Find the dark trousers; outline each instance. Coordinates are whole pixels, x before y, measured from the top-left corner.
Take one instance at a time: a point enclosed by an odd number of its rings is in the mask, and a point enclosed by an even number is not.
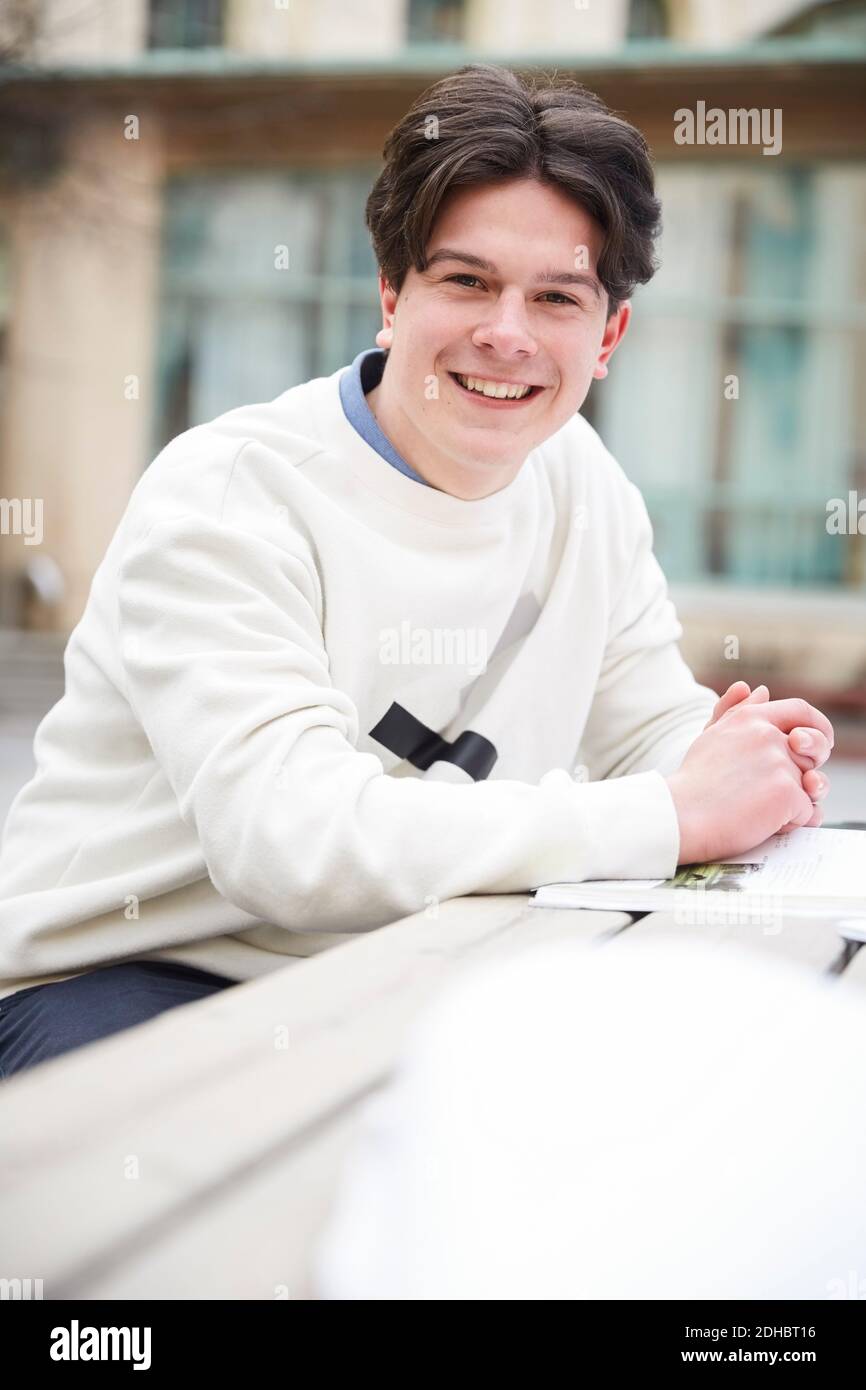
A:
[[[65,980],[26,987],[0,1000],[0,1079],[87,1044],[146,1021],[167,1010],[197,1000],[237,983],[230,979],[178,963],[135,961],[101,967]]]

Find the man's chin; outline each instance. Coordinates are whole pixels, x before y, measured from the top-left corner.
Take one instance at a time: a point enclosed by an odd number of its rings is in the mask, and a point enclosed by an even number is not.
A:
[[[539,441],[534,438],[526,439],[504,438],[501,430],[494,428],[476,427],[461,435],[460,439],[452,441],[453,447],[448,450],[451,457],[469,469],[480,464],[487,468],[512,469],[521,465]]]

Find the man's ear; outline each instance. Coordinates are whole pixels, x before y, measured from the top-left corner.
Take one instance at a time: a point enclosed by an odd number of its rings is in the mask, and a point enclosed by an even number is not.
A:
[[[385,350],[391,349],[393,342],[393,327],[397,296],[380,271],[379,276],[379,292],[383,318],[383,327],[377,332],[375,340],[377,346]]]
[[[593,374],[594,379],[603,379],[608,373],[607,363],[627,330],[631,315],[631,302],[627,300],[621,302],[616,311],[608,317]]]

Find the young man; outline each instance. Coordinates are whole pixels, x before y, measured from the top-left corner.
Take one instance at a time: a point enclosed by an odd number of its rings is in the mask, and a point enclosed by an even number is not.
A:
[[[648,150],[640,134],[577,84],[534,85],[505,69],[473,64],[427,90],[391,134],[366,213],[380,272],[383,330],[352,366],[197,427],[175,438],[142,476],[102,563],[66,652],[66,692],[36,732],[37,773],[12,805],[0,855],[0,1068],[8,1073],[227,984],[267,971],[457,894],[524,892],[551,880],[670,876],[678,863],[744,851],[787,824],[816,824],[833,728],[817,709],[735,685],[723,699],[696,683],[677,649],[681,630],[652,550],[652,530],[640,495],[578,412],[593,378],[603,377],[629,322],[631,288],[650,279],[659,213]],[[794,744],[799,725],[813,742],[807,754]]]

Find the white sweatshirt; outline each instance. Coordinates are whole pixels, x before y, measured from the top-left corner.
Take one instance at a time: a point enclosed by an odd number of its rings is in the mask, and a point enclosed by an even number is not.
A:
[[[664,773],[673,771],[708,719],[717,695],[695,682],[676,645],[682,631],[654,554],[650,522],[640,494],[579,414],[530,455],[511,484],[482,500],[465,501],[402,475],[365,442],[344,416],[338,385],[342,370],[186,431],[165,448],[140,479],[92,584],[86,608],[65,649],[65,695],[44,718],[34,738],[37,772],[13,802],[0,844],[0,994],[123,959],[177,960],[242,981],[456,895],[528,891],[549,881],[669,876],[676,868],[680,833]]]

